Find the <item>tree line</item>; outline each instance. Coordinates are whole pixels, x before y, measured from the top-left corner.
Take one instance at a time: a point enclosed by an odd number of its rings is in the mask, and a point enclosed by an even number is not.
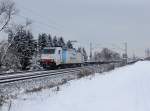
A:
[[[38,47],[40,52],[44,47],[57,47],[68,48],[73,49],[73,45],[71,41],[69,40],[66,42],[65,42],[63,37],[59,37],[55,36],[53,38],[50,34],[42,33],[43,34],[39,34],[38,39]]]
[[[37,59],[34,61],[39,62],[38,60],[41,59],[36,57],[39,57],[44,47],[60,47],[69,49],[73,49],[77,51],[78,52],[82,53],[83,57],[84,55],[85,60],[87,60],[87,54],[85,49],[84,48],[80,48],[76,49],[74,48],[72,43],[69,39],[66,43],[63,37],[59,37],[55,36],[53,37],[49,34],[43,33],[38,35],[37,39],[35,39],[32,33],[28,28],[30,26],[26,25],[13,25],[12,27],[8,28],[6,32],[7,32],[8,36],[8,40],[9,41],[5,42],[4,41],[0,43],[0,64],[1,68],[4,67],[7,69],[20,70],[29,70],[31,67],[33,59]]]
[[[101,51],[97,52],[95,52],[93,59],[93,60],[98,62],[103,61],[118,61],[116,60],[120,61],[119,60],[121,61],[122,59],[121,55],[117,52],[114,51],[107,48],[103,48]]]
[[[85,61],[87,61],[88,58],[87,53],[85,49],[86,48],[80,47],[77,49],[74,48],[71,40],[69,40],[66,42],[65,42],[63,37],[59,37],[55,36],[53,38],[50,34],[42,33],[43,34],[39,34],[38,39],[38,47],[40,54],[42,49],[43,50],[44,47],[61,47],[65,49],[74,49],[78,52],[80,52],[83,56]]]

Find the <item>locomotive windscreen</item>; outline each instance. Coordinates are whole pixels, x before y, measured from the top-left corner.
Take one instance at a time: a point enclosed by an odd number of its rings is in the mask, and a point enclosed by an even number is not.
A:
[[[55,53],[55,49],[44,49],[43,52],[43,54],[54,54]]]

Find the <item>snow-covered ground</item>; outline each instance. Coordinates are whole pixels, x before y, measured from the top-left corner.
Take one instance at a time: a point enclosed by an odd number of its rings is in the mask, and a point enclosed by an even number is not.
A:
[[[128,66],[116,69],[116,70],[110,72],[106,72],[102,74],[97,74],[96,73],[94,77],[83,78],[79,80],[75,80],[71,81],[67,84],[60,87],[60,91],[56,92],[54,88],[49,90],[44,90],[41,92],[31,94],[21,95],[16,99],[12,101],[11,110],[9,111],[150,111],[150,62],[146,61],[144,62],[139,62],[133,65]],[[5,109],[1,109],[3,110],[5,111]]]

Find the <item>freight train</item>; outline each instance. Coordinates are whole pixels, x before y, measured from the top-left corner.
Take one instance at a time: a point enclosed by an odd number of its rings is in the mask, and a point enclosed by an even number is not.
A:
[[[41,57],[41,61],[40,63],[43,67],[43,68],[47,69],[54,68],[60,68],[58,67],[63,68],[68,67],[81,66],[84,62],[84,56],[79,52],[75,50],[77,49],[70,49],[59,47],[45,47],[42,51]]]

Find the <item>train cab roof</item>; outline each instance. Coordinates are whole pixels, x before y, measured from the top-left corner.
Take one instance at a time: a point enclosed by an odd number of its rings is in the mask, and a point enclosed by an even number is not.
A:
[[[53,49],[60,48],[62,47],[46,47],[43,49]]]

